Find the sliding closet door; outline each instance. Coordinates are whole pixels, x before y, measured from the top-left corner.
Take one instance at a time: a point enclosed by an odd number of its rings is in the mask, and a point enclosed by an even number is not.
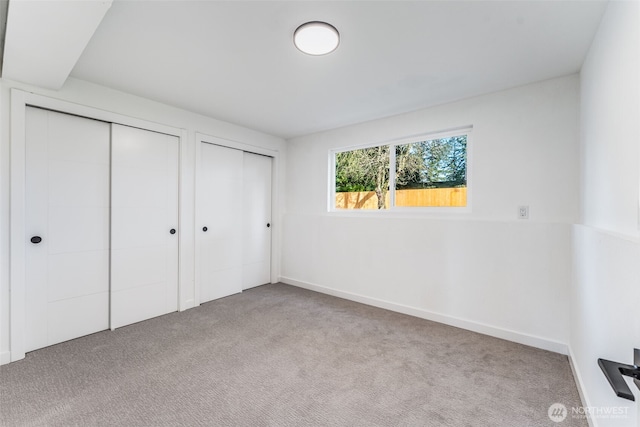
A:
[[[79,117],[28,107],[26,113],[26,220],[27,242],[26,251],[25,350],[29,351],[107,329],[109,325],[109,155],[110,134],[109,124]]]
[[[243,181],[243,289],[270,283],[271,259],[271,196],[272,158],[251,153],[244,152]]]
[[[115,328],[178,310],[178,188],[179,142],[177,137],[114,124],[112,128],[112,185],[111,204],[112,208],[111,231],[111,327]]]
[[[242,183],[243,155],[242,151],[202,142],[198,182],[198,210],[199,228],[197,232],[200,252],[199,268],[200,303],[242,292]]]

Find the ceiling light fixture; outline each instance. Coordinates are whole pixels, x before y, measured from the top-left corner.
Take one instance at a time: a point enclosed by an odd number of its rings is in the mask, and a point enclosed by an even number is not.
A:
[[[301,25],[294,31],[294,44],[299,50],[307,54],[316,56],[323,55],[333,52],[339,46],[340,37],[336,28],[326,22],[312,21]]]

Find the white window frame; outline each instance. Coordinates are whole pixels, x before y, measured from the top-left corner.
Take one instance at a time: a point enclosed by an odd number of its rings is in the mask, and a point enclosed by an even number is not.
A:
[[[471,206],[472,194],[472,125],[448,130],[426,133],[380,142],[336,148],[329,151],[328,172],[329,176],[328,185],[328,212],[334,214],[342,214],[351,216],[366,215],[415,214],[468,214],[472,212]],[[409,144],[417,142],[461,135],[467,135],[466,155],[467,197],[466,206],[462,207],[395,207],[395,175],[396,167],[395,150],[396,146]],[[389,146],[389,207],[385,209],[341,209],[335,207],[336,193],[335,189],[336,167],[336,154],[361,149],[376,147]]]

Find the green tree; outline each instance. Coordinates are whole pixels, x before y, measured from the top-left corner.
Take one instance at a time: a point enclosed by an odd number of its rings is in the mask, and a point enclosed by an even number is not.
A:
[[[410,155],[409,160],[413,164],[404,172],[398,159],[397,164],[397,188],[426,188],[460,186],[466,185],[466,135],[452,137],[429,140],[403,145],[396,148],[396,153],[406,152]]]
[[[412,186],[414,187],[421,182],[421,172],[424,167],[424,146],[419,144],[407,144],[396,146],[396,179],[395,177],[396,188],[399,188]]]
[[[452,146],[449,163],[450,179],[451,181],[455,182],[455,185],[462,186],[466,186],[467,176],[467,135],[452,137]]]
[[[378,209],[384,209],[389,188],[389,145],[374,147],[338,153],[336,155],[336,192],[365,191],[374,191],[377,198]],[[423,163],[420,151],[413,149],[408,145],[396,146],[396,181],[403,183],[419,178],[420,168]]]
[[[389,146],[381,146],[336,153],[336,192],[355,191],[375,191],[378,201],[378,209],[385,209],[385,199],[389,184]]]

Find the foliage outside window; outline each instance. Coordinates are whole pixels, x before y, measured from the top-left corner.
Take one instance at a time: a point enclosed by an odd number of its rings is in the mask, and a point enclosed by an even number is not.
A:
[[[387,209],[391,206],[396,207],[463,207],[467,205],[467,133],[400,144],[392,144],[339,152],[335,153],[335,208],[340,209],[363,209],[368,210]]]

